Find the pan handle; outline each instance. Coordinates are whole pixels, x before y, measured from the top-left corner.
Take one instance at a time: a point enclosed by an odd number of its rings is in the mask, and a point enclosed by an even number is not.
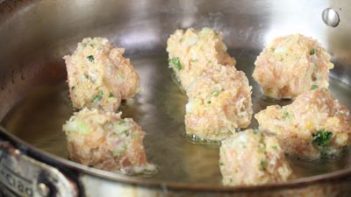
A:
[[[77,188],[74,183],[65,176],[57,169],[28,156],[13,146],[10,142],[3,139],[2,140],[0,135],[0,197],[3,196],[58,196],[71,197],[78,195]]]

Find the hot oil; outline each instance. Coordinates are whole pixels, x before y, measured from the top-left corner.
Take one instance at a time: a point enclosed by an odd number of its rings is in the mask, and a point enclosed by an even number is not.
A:
[[[140,124],[146,133],[144,142],[149,160],[158,166],[158,173],[148,179],[167,181],[195,183],[221,184],[221,177],[218,164],[219,156],[218,152],[219,145],[215,143],[206,144],[193,142],[186,138],[184,124],[185,105],[187,101],[185,94],[172,79],[171,71],[168,67],[166,54],[160,56],[144,57],[137,57],[131,58],[141,78],[141,90],[135,98],[123,102],[121,108],[124,117],[130,117]],[[73,112],[68,96],[67,85],[63,82],[54,86],[44,86],[35,91],[14,108],[3,121],[3,125],[14,134],[29,143],[52,154],[67,158],[66,144],[62,126],[69,118]],[[251,76],[254,61],[259,52],[248,50],[235,50],[230,52],[237,60],[237,69],[245,71],[253,88],[253,106],[255,113],[270,105],[277,104],[284,105],[289,104],[290,100],[277,101],[264,97],[256,83]],[[333,159],[310,162],[288,157],[297,177],[303,177],[326,173],[347,167],[351,164],[350,155],[347,150],[342,157]],[[333,79],[331,79],[331,89],[334,95],[343,103],[351,107],[348,102],[351,95],[350,87]],[[250,127],[257,127],[257,123],[254,118]]]
[[[28,143],[53,154],[67,158],[67,150],[65,149],[66,143],[64,134],[62,130],[62,126],[69,117],[72,112],[72,108],[67,96],[68,94],[65,84],[64,83],[54,86],[45,86],[37,88],[7,115],[3,121],[4,127],[14,134]]]

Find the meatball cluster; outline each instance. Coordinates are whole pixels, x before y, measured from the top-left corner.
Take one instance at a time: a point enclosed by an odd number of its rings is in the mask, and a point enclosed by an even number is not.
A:
[[[169,58],[169,65],[188,98],[188,102],[185,107],[185,124],[186,134],[200,140],[221,142],[219,166],[224,185],[255,185],[282,182],[294,177],[285,153],[311,160],[339,154],[343,149],[351,144],[351,115],[349,110],[332,96],[328,89],[329,84],[328,80],[329,70],[334,67],[328,54],[314,39],[298,34],[277,38],[264,49],[256,59],[253,77],[262,88],[265,95],[277,99],[294,99],[292,103],[283,107],[278,105],[269,106],[255,115],[259,125],[257,130],[249,129],[240,132],[237,130],[249,127],[253,112],[251,94],[251,88],[245,73],[235,68],[236,60],[228,54],[222,35],[209,28],[198,30],[190,28],[186,30],[176,30],[167,40],[167,50]],[[72,55],[64,57],[66,63],[70,96],[74,107],[79,110],[62,126],[67,138],[68,152],[71,159],[85,165],[111,171],[119,171],[129,174],[155,172],[155,166],[148,163],[143,143],[145,133],[138,124],[129,118],[121,118],[121,113],[116,113],[122,100],[133,97],[139,90],[139,76],[128,59],[123,57],[124,49],[113,47],[105,38],[85,38],[78,46]]]
[[[120,105],[122,99],[127,99],[135,95],[139,88],[139,77],[129,59],[123,57],[124,49],[120,48],[114,48],[107,39],[98,37],[96,38],[86,38],[78,44],[77,48],[72,55],[68,55],[64,57],[66,64],[68,79],[69,91],[73,106],[77,109],[81,109],[85,107],[100,109],[106,111],[116,111]]]
[[[230,137],[222,141],[222,144],[220,148],[220,170],[223,177],[223,185],[255,185],[285,181],[292,176],[292,171],[289,164],[286,160],[284,153],[279,144],[277,139],[273,136],[266,135],[259,131],[256,131],[250,129],[237,133]]]
[[[244,73],[235,69],[235,60],[227,53],[227,49],[220,34],[209,28],[204,28],[200,30],[189,29],[185,30],[177,30],[174,34],[170,36],[167,42],[167,49],[169,56],[169,64],[186,93],[188,97],[188,102],[186,106],[185,124],[186,128],[186,133],[200,138],[204,140],[221,140],[232,134],[237,128],[246,128],[250,123],[252,115],[251,88]]]
[[[293,98],[311,89],[322,88],[328,88],[329,83],[328,82],[329,69],[333,68],[334,65],[330,62],[330,57],[326,50],[320,46],[317,42],[311,38],[298,34],[295,34],[277,38],[265,48],[257,58],[255,63],[256,67],[253,73],[254,78],[262,88],[265,95],[276,99],[289,98]]]
[[[283,148],[287,153],[308,159],[317,159],[323,156],[334,155],[340,152],[345,147],[351,144],[351,118],[350,111],[343,105],[333,98],[329,91],[326,89],[319,89],[306,92],[297,97],[295,101],[291,104],[283,107],[276,105],[270,106],[257,114],[255,116],[259,124],[259,129],[272,133],[278,138]]]
[[[71,100],[74,108],[81,110],[73,114],[69,120],[63,125],[63,129],[66,135],[67,141],[67,145],[70,159],[88,166],[111,171],[120,171],[127,174],[146,173],[155,170],[153,165],[148,163],[146,157],[143,145],[144,132],[139,125],[131,119],[127,118],[121,119],[121,113],[114,112],[118,109],[122,100],[130,98],[136,94],[139,88],[139,76],[130,62],[130,60],[123,57],[124,49],[118,48],[114,48],[106,38],[86,38],[78,44],[77,48],[72,55],[68,55],[64,57],[68,75],[68,82]]]

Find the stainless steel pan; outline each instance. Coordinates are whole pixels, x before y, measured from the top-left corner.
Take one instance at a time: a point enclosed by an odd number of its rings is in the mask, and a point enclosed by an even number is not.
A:
[[[348,150],[341,158],[316,162],[307,162],[290,158],[292,164],[298,178],[285,183],[267,185],[252,187],[226,187],[221,185],[221,178],[218,167],[218,145],[194,144],[185,137],[183,120],[186,97],[172,80],[171,71],[167,68],[166,39],[177,28],[210,26],[222,32],[231,55],[237,59],[237,68],[246,72],[253,87],[254,111],[258,111],[275,102],[263,97],[257,85],[251,78],[254,60],[267,42],[278,35],[299,32],[316,38],[331,54],[336,67],[331,74],[331,90],[336,97],[351,108],[351,46],[351,27],[349,22],[351,7],[346,0],[329,1],[317,0],[306,1],[292,0],[230,1],[180,0],[176,1],[144,0],[115,1],[111,0],[78,0],[64,1],[6,0],[0,2],[0,118],[0,196],[112,196],[202,196],[206,195],[223,196],[235,194],[239,196],[271,196],[292,195],[347,196],[351,191],[351,158]],[[67,96],[66,73],[62,56],[71,52],[81,39],[90,36],[103,36],[108,38],[116,45],[126,48],[127,56],[131,59],[141,76],[141,92],[133,102],[124,103],[121,108],[125,116],[134,118],[146,130],[145,145],[149,159],[158,166],[159,172],[151,177],[129,177],[86,167],[68,160],[65,145],[65,139],[61,127],[72,113],[69,100]],[[333,8],[323,15],[327,23],[322,20],[322,12],[327,8]],[[337,22],[335,12],[339,17],[341,22]],[[288,104],[287,100],[279,104]],[[254,121],[251,126],[257,126]]]

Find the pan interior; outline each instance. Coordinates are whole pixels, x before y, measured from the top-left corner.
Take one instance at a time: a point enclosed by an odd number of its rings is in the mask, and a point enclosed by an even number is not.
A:
[[[185,182],[190,183],[221,184],[221,177],[218,162],[219,157],[218,144],[196,144],[185,138],[184,121],[184,112],[187,99],[185,95],[172,79],[172,73],[167,64],[167,56],[164,52],[158,54],[129,56],[141,77],[141,91],[136,97],[123,103],[120,109],[125,117],[131,117],[140,124],[146,133],[144,142],[149,160],[158,166],[158,173],[148,179],[163,181]],[[67,120],[73,112],[68,95],[68,89],[66,81],[62,80],[56,84],[46,85],[41,85],[33,91],[11,110],[2,122],[7,129],[17,136],[40,149],[67,159],[66,141],[62,128],[63,123]],[[351,157],[347,149],[341,157],[327,160],[308,162],[289,157],[290,162],[297,177],[306,177],[326,173],[345,168],[351,165]],[[230,49],[230,54],[237,59],[237,68],[244,71],[247,75],[253,88],[253,100],[255,113],[276,102],[263,96],[259,88],[252,78],[253,64],[259,51],[246,49]],[[330,83],[330,88],[334,96],[350,108],[351,88],[331,76]],[[278,104],[285,105],[290,101],[283,101]],[[257,123],[253,120],[251,127],[256,127]],[[63,61],[61,67],[64,73]]]

